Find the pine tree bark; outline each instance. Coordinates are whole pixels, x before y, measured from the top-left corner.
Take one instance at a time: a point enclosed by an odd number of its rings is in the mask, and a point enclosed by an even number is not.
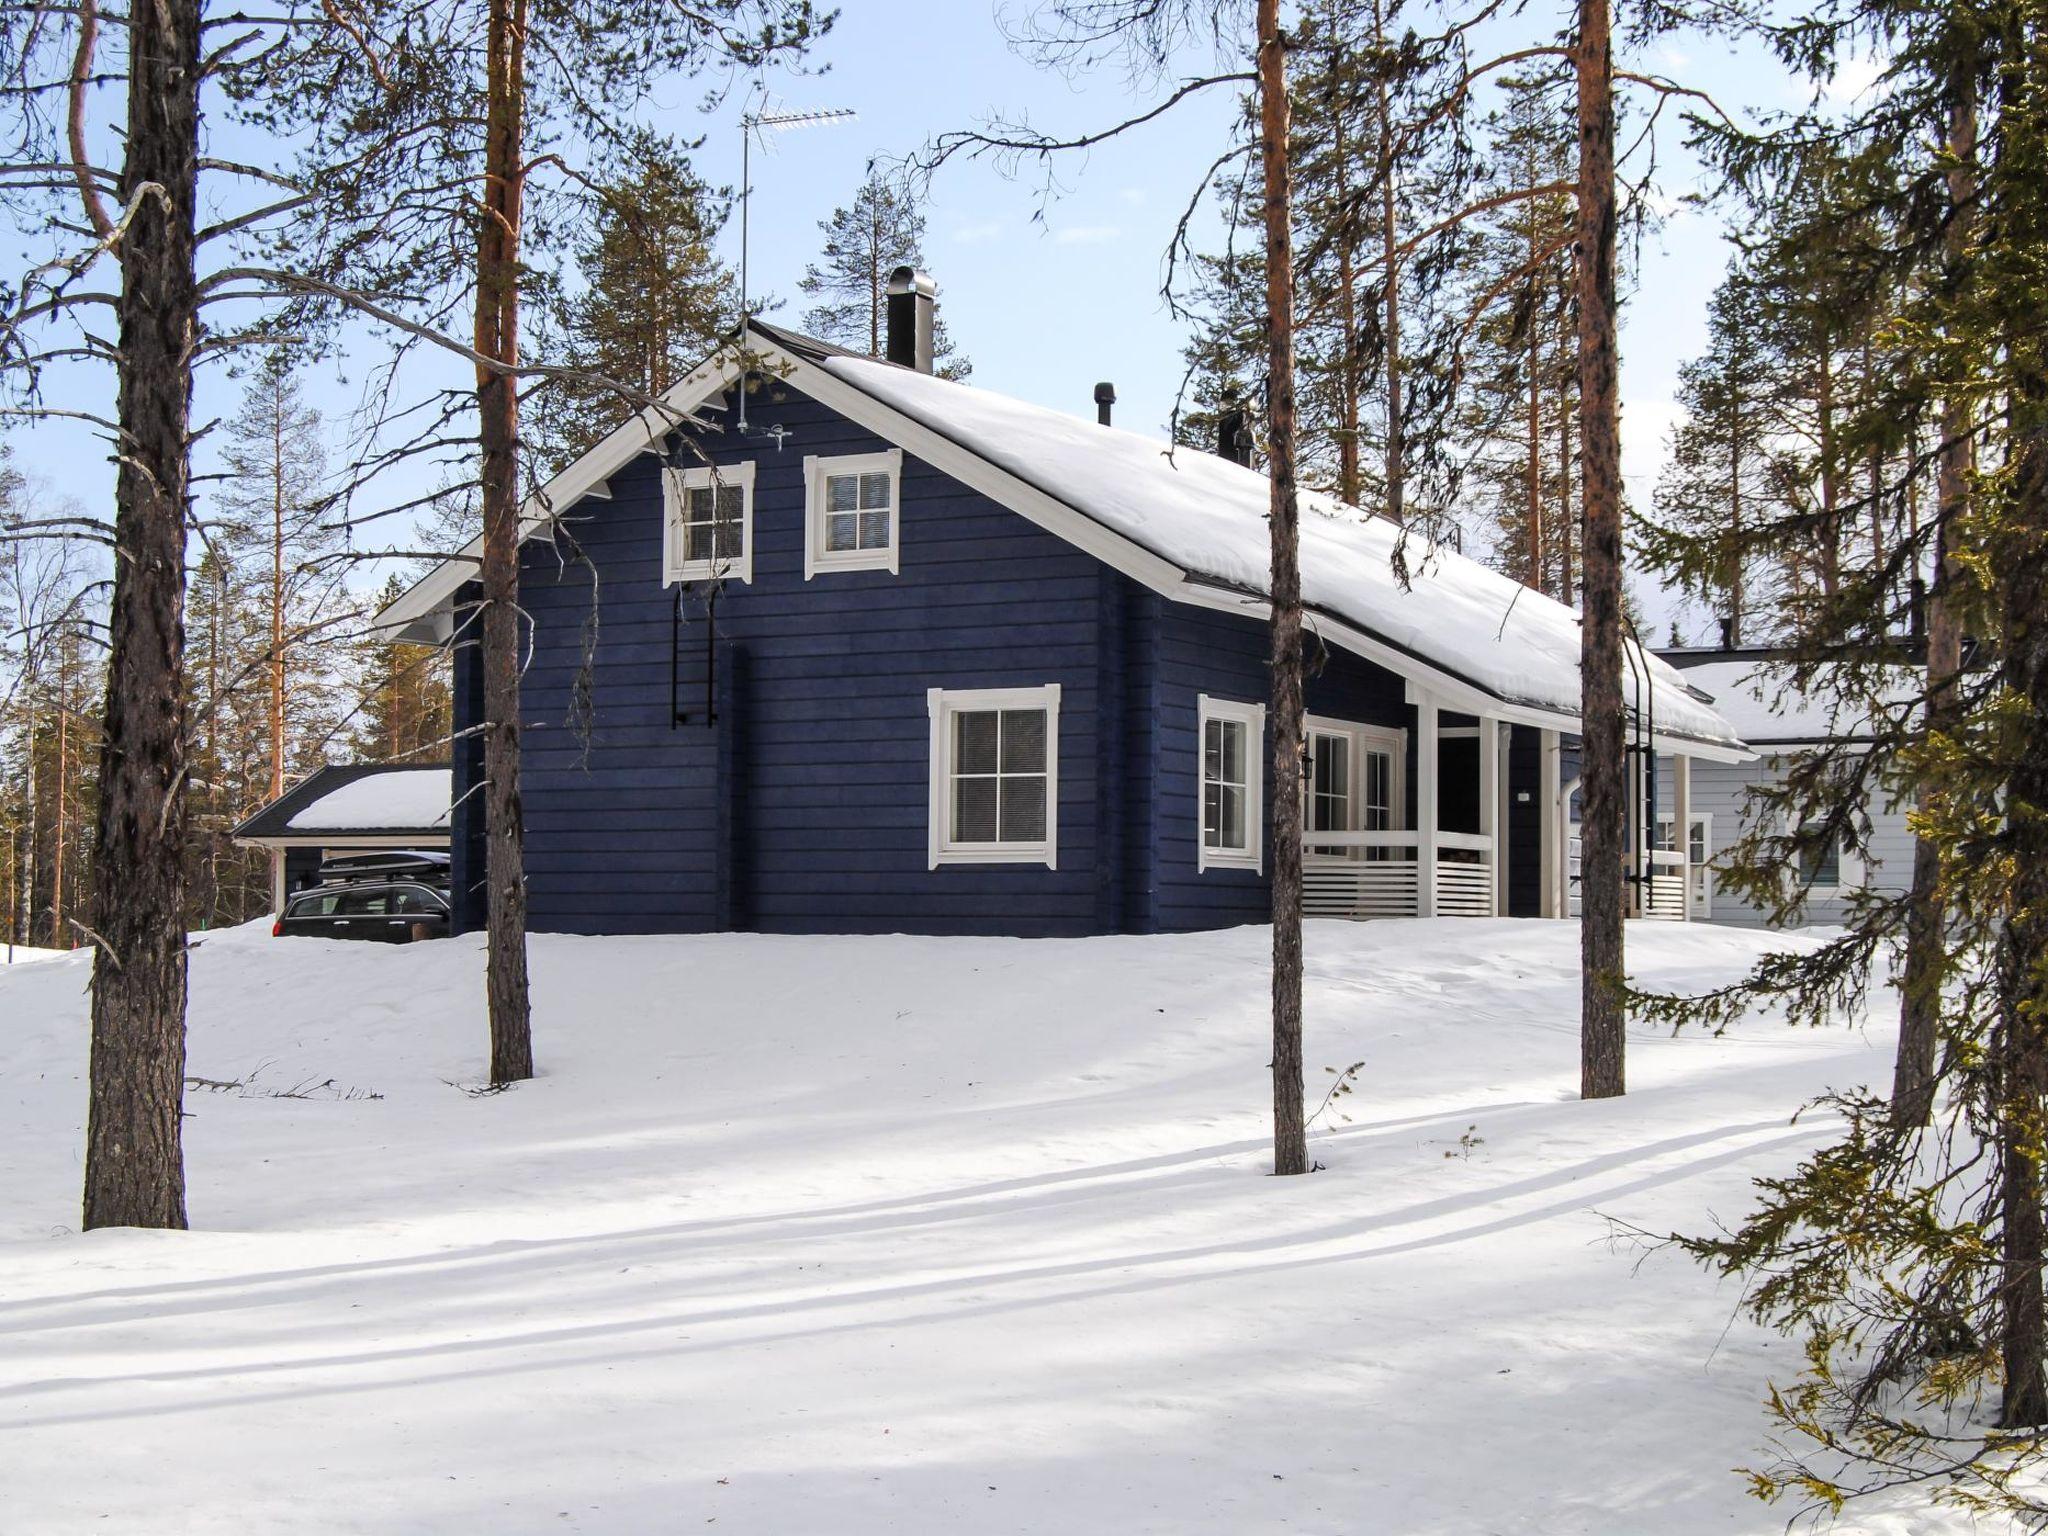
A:
[[[496,1086],[532,1077],[533,1067],[526,946],[527,908],[523,869],[523,814],[520,783],[518,388],[510,369],[518,360],[526,27],[526,0],[491,0],[487,37],[487,113],[482,217],[479,221],[476,352],[504,366],[477,371],[483,517],[481,659],[484,685],[485,811],[488,841],[486,990],[491,1038],[490,1081]]]
[[[201,24],[199,0],[160,0],[134,9],[128,24],[128,103],[122,195],[136,209],[120,244],[118,420],[125,440],[116,479],[115,561],[91,909],[97,945],[92,979],[90,1089],[83,1208],[83,1225],[182,1228],[186,1223],[181,1127],[186,1005],[183,605],[192,356],[199,328],[195,262]]]
[[[1621,639],[1621,508],[1615,256],[1616,226],[1611,18],[1608,0],[1580,0],[1578,34],[1574,44],[1579,140],[1577,203],[1578,350],[1584,514],[1582,578],[1582,1097],[1613,1097],[1625,1092],[1623,893],[1625,769]]]
[[[2037,422],[2017,447],[2012,536],[2000,565],[2009,572],[2004,594],[2004,664],[2006,685],[2026,704],[2025,737],[2008,784],[2005,836],[2013,875],[1999,964],[1999,1070],[1997,1115],[2000,1176],[2000,1349],[2004,1368],[2000,1424],[2008,1429],[2048,1424],[2048,1314],[2044,1314],[2044,1256],[2048,1256],[2048,1227],[2044,1227],[2042,1161],[2048,1150],[2048,942],[2048,423]],[[2048,379],[2018,390],[2035,417],[2048,416]]]
[[[1290,138],[1285,49],[1276,0],[1257,0],[1257,66],[1260,105],[1268,356],[1271,577],[1271,722],[1273,738],[1272,873],[1272,1062],[1275,1174],[1287,1176],[1307,1171],[1302,1072],[1302,814],[1303,649],[1298,537]]]
[[[1901,1018],[1891,1101],[1892,1123],[1903,1128],[1925,1126],[1932,1118],[1942,987],[1947,971],[1947,910],[1940,888],[1941,858],[1938,847],[1926,837],[1916,837],[1901,988]],[[1969,403],[1959,396],[1944,403],[1937,457],[1937,520],[1926,608],[1926,675],[1928,692],[1923,727],[1929,737],[1951,729],[1955,706],[1952,681],[1962,669],[1962,628],[1949,587],[1956,574],[1947,557],[1949,534],[1965,512],[1972,461]],[[1951,216],[1946,245],[1952,263],[1964,259],[1971,233],[1977,131],[1974,86],[1965,78],[1958,86],[1947,134],[1952,164],[1946,179]]]
[[[1375,84],[1379,125],[1377,176],[1380,188],[1381,271],[1383,275],[1382,314],[1385,389],[1384,462],[1387,514],[1397,526],[1405,523],[1405,381],[1401,305],[1401,268],[1392,99],[1383,74],[1376,72]],[[1383,48],[1386,40],[1387,8],[1384,0],[1374,0],[1374,41]]]
[[[282,403],[276,392],[282,386],[273,381],[272,446],[271,471],[273,505],[269,675],[270,687],[269,710],[270,765],[269,794],[273,802],[284,793],[285,771],[286,660],[285,655],[285,513],[286,467]]]

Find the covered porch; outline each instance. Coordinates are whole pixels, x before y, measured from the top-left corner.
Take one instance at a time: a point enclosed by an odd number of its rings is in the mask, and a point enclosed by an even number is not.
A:
[[[1303,909],[1306,916],[1342,918],[1523,916],[1558,919],[1577,915],[1580,862],[1576,812],[1578,739],[1560,728],[1481,707],[1466,713],[1435,694],[1409,685],[1410,724],[1400,732],[1359,722],[1309,716],[1304,760]],[[1667,921],[1690,920],[1697,885],[1693,839],[1671,836],[1672,827],[1689,827],[1692,751],[1646,732],[1630,735],[1625,897],[1630,917]],[[1656,815],[1660,778],[1674,814]]]

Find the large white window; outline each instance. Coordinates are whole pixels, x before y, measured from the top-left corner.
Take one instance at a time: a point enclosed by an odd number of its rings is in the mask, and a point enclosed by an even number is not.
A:
[[[751,581],[754,465],[751,461],[739,464],[665,469],[663,473],[665,513],[664,584],[724,578]]]
[[[899,569],[898,536],[901,451],[893,449],[878,454],[834,457],[806,456],[806,520],[805,579],[826,571],[883,569],[894,573]]]
[[[1033,688],[976,690],[930,689],[928,695],[931,730],[930,864],[1040,863],[1056,868],[1059,684]]]
[[[1201,696],[1197,704],[1200,741],[1200,782],[1198,868],[1261,869],[1263,847],[1261,797],[1265,706]]]

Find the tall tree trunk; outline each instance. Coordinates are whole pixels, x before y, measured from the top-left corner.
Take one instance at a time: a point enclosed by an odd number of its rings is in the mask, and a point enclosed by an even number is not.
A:
[[[1350,150],[1345,133],[1345,108],[1333,100],[1333,153],[1337,169],[1336,206],[1346,211],[1338,245],[1338,301],[1341,332],[1338,447],[1339,451],[1338,496],[1346,505],[1357,506],[1361,498],[1360,409],[1361,358],[1359,345],[1356,294],[1355,226],[1350,220]],[[1327,66],[1334,76],[1340,74],[1344,52],[1337,50]]]
[[[1840,580],[1842,535],[1835,423],[1835,382],[1831,338],[1823,334],[1819,362],[1816,410],[1822,521],[1819,572],[1823,594],[1830,601],[1838,595]]]
[[[1300,1174],[1307,1166],[1302,1077],[1302,818],[1303,644],[1298,539],[1290,143],[1285,44],[1279,24],[1278,0],[1257,0],[1257,66],[1260,104],[1268,357],[1271,568],[1271,721],[1273,737],[1272,982],[1274,1153],[1276,1175]]]
[[[1940,887],[1941,859],[1938,847],[1926,837],[1916,837],[1901,988],[1901,1018],[1891,1101],[1892,1119],[1899,1126],[1925,1126],[1932,1116],[1942,986],[1948,970],[1945,939],[1947,913]],[[1937,519],[1926,607],[1926,674],[1928,693],[1922,727],[1929,736],[1951,729],[1955,707],[1953,684],[1962,663],[1962,630],[1949,587],[1956,574],[1947,558],[1949,535],[1965,512],[1972,461],[1969,402],[1958,394],[1944,403],[1937,457]],[[1950,262],[1963,261],[1971,233],[1977,139],[1975,90],[1966,78],[1958,86],[1947,134],[1952,162],[1947,178],[1951,221],[1946,235]]]
[[[1543,494],[1542,460],[1543,456],[1542,385],[1539,358],[1540,335],[1534,319],[1537,300],[1535,278],[1530,284],[1527,347],[1526,456],[1525,495],[1526,585],[1540,592],[1544,585]],[[1536,238],[1533,214],[1530,225],[1531,262],[1535,259]]]
[[[2003,664],[2006,684],[2026,705],[2025,740],[2008,784],[2005,833],[2013,875],[1999,964],[1999,1099],[1997,1110],[2000,1179],[2000,1346],[2004,1370],[2000,1424],[2009,1429],[2048,1423],[2048,1316],[2044,1316],[2043,1281],[2048,1229],[2044,1229],[2042,1161],[2048,1150],[2048,896],[2048,420],[2048,380],[2015,390],[2036,422],[2022,434],[2016,453],[2013,527],[2000,564],[2009,571],[2004,594]]]
[[[1558,398],[1558,467],[1559,483],[1558,508],[1559,600],[1568,607],[1574,604],[1577,584],[1574,548],[1573,486],[1572,459],[1574,414],[1569,397],[1569,379],[1572,369],[1562,366],[1565,359],[1560,359]],[[1561,346],[1569,346],[1568,340],[1561,338]]]
[[[495,1086],[532,1077],[533,1065],[525,938],[527,913],[523,866],[523,816],[520,783],[518,388],[512,373],[479,365],[478,394],[484,533],[481,573],[484,602],[481,657],[484,684],[487,859],[487,999],[491,1036],[490,1079]],[[517,364],[523,164],[524,65],[527,17],[525,0],[491,0],[487,40],[488,86],[483,208],[479,226],[476,351],[508,369]]]
[[[1745,601],[1742,480],[1742,414],[1738,395],[1737,408],[1730,413],[1730,533],[1733,556],[1728,574],[1729,604],[1728,645],[1732,648],[1740,646]]]
[[[91,907],[97,947],[92,978],[90,1092],[83,1207],[84,1226],[185,1227],[181,1125],[186,1010],[183,611],[191,367],[199,326],[195,265],[201,21],[199,0],[159,0],[133,9],[128,26],[128,110],[122,192],[136,209],[120,244],[118,420],[126,443],[117,467],[114,583]]]
[[[1615,1096],[1625,1092],[1623,890],[1625,767],[1621,639],[1622,561],[1615,257],[1616,225],[1611,27],[1608,0],[1581,0],[1575,47],[1579,160],[1577,196],[1578,346],[1584,522],[1582,561],[1582,1095],[1587,1098]]]
[[[69,948],[65,910],[65,851],[68,834],[68,802],[70,758],[68,725],[70,710],[68,662],[61,659],[58,676],[56,779],[54,801],[54,841],[52,861],[51,924],[54,948]]]
[[[1405,382],[1401,306],[1401,264],[1391,99],[1383,73],[1376,70],[1375,83],[1379,125],[1377,172],[1381,195],[1380,219],[1385,396],[1384,472],[1387,514],[1397,524],[1405,523]],[[1375,43],[1384,48],[1387,16],[1385,0],[1375,0],[1373,13]]]
[[[272,381],[273,458],[271,468],[273,508],[269,675],[270,691],[268,720],[270,753],[269,796],[273,801],[283,794],[285,775],[286,662],[285,655],[285,579],[284,575],[286,471],[281,383]]]

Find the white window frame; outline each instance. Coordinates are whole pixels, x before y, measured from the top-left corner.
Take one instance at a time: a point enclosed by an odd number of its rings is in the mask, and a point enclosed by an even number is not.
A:
[[[1034,687],[983,689],[928,689],[927,698],[930,723],[928,850],[930,869],[946,865],[1042,864],[1048,869],[1057,869],[1060,684],[1055,683]],[[1047,717],[1046,752],[1046,819],[1044,839],[1033,842],[959,843],[948,839],[947,830],[952,774],[953,716],[967,711],[1043,709]]]
[[[1350,739],[1347,802],[1350,819],[1355,822],[1364,808],[1364,756],[1376,751],[1390,757],[1389,810],[1395,825],[1387,830],[1409,831],[1406,795],[1407,730],[1306,713],[1303,718],[1304,749],[1311,734],[1341,735]],[[1304,830],[1309,818],[1313,787],[1305,770],[1302,797]]]
[[[1198,873],[1213,869],[1249,870],[1262,873],[1264,840],[1263,783],[1266,707],[1263,703],[1246,703],[1202,694],[1198,696],[1195,777],[1195,815]],[[1210,848],[1206,840],[1206,731],[1211,720],[1241,724],[1247,729],[1245,826],[1247,845],[1244,849]]]
[[[754,546],[754,461],[717,466],[664,467],[663,585],[723,578],[751,583]],[[683,559],[683,513],[687,491],[717,486],[737,486],[742,492],[741,547],[737,557],[690,560]]]
[[[1867,883],[1867,870],[1863,859],[1849,849],[1845,837],[1837,848],[1837,878],[1831,883],[1815,882],[1809,885],[1803,884],[1801,871],[1796,858],[1790,861],[1785,874],[1791,889],[1802,890],[1806,900],[1838,900]],[[1796,829],[1789,819],[1785,823],[1789,832]]]
[[[902,450],[893,448],[880,453],[838,456],[806,456],[804,462],[806,490],[804,576],[807,581],[824,572],[860,570],[886,570],[892,574],[900,573],[900,514]],[[826,549],[825,524],[827,509],[825,489],[828,476],[886,473],[890,483],[889,536],[886,548],[833,552]]]

